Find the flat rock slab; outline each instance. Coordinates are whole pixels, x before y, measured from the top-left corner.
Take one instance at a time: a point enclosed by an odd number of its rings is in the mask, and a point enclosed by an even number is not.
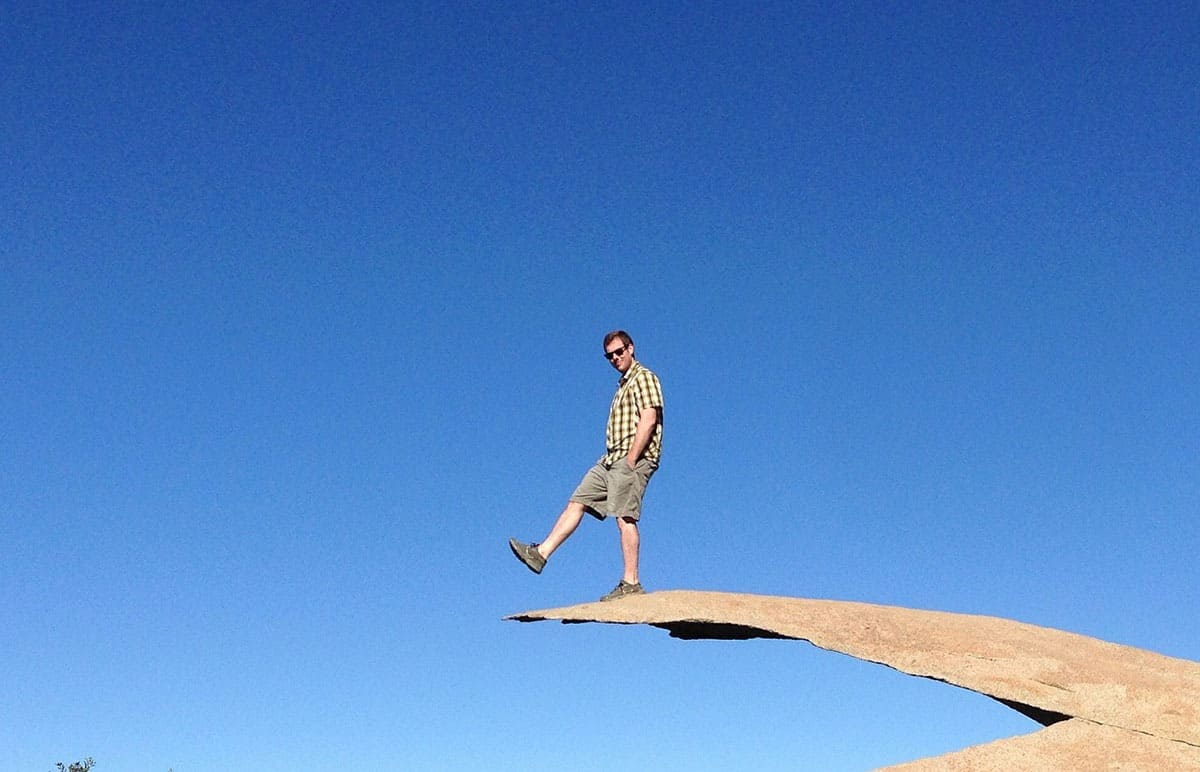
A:
[[[892,766],[888,770],[908,772],[978,772],[982,770],[1042,772],[1046,770],[1136,770],[1148,772],[1200,769],[1200,751],[1195,746],[1089,722],[1083,719],[1070,719],[1033,733],[1005,739],[940,756]]]
[[[808,641],[817,647],[888,666],[907,674],[939,680],[995,698],[1050,728],[909,765],[905,769],[1017,769],[1082,768],[1095,762],[1112,769],[1200,769],[1200,664],[1067,632],[994,617],[919,610],[862,603],[714,592],[676,590],[648,593],[606,603],[597,602],[511,615],[508,620],[645,624],[667,630],[675,637],[691,639],[783,638]]]

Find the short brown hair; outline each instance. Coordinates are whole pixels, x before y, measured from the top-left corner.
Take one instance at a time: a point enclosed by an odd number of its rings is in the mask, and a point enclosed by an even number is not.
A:
[[[623,330],[615,330],[606,334],[603,341],[603,347],[607,349],[608,344],[615,339],[619,337],[625,345],[632,345],[633,342],[629,334]]]

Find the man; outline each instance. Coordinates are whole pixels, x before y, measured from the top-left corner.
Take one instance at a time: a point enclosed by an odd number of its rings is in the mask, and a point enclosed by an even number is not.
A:
[[[633,340],[624,330],[607,333],[603,341],[605,356],[621,375],[610,409],[606,433],[606,452],[585,475],[546,538],[541,543],[525,544],[515,539],[508,540],[512,551],[530,570],[540,574],[548,559],[577,528],[585,512],[601,520],[611,514],[617,521],[624,573],[617,586],[599,600],[608,601],[644,592],[638,576],[640,539],[638,527],[642,499],[649,480],[658,467],[661,454],[663,415],[663,397],[658,377],[636,360]]]

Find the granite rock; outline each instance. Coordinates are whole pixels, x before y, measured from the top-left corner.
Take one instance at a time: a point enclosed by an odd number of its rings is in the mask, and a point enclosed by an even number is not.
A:
[[[1200,769],[1200,664],[1059,630],[994,617],[921,610],[853,602],[714,592],[676,590],[649,593],[607,603],[590,603],[516,614],[506,618],[524,622],[543,620],[651,625],[684,639],[720,639],[781,638],[807,641],[818,647],[887,666],[907,674],[937,680],[992,697],[1044,725],[1040,731],[894,767],[907,770],[1121,769],[1126,770]]]

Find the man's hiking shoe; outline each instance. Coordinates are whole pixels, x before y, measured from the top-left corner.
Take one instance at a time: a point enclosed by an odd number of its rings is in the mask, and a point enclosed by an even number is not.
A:
[[[514,555],[536,574],[540,574],[546,563],[546,559],[537,551],[537,544],[525,544],[513,538],[509,538],[509,545]]]
[[[631,584],[621,580],[615,588],[599,599],[602,601],[610,601],[633,595],[645,593],[640,582]]]

